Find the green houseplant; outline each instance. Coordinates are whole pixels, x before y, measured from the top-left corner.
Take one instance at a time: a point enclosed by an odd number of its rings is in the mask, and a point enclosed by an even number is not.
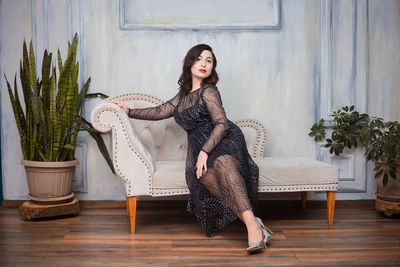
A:
[[[345,106],[329,115],[333,118],[325,127],[325,121],[322,119],[311,127],[309,134],[317,142],[325,141],[324,147],[329,148],[330,154],[340,155],[346,148],[350,149],[363,145],[366,149],[365,156],[367,160],[374,162],[375,165],[374,170],[377,183],[377,194],[376,209],[388,215],[395,213],[400,213],[400,179],[396,179],[400,176],[400,123],[396,121],[385,121],[381,118],[370,117],[368,114],[361,114],[355,110],[354,106],[349,107]],[[330,136],[326,139],[326,133],[325,128],[331,129]]]
[[[75,158],[75,153],[79,131],[85,130],[95,139],[100,151],[114,174],[114,168],[106,147],[100,133],[94,129],[90,123],[83,118],[82,111],[85,99],[93,97],[107,97],[101,94],[88,94],[91,77],[87,79],[80,90],[78,82],[79,64],[76,57],[78,41],[78,37],[76,33],[72,41],[68,46],[68,57],[63,61],[59,49],[57,59],[59,72],[52,62],[52,54],[45,50],[41,68],[41,80],[37,76],[34,50],[31,42],[28,50],[24,40],[23,47],[23,57],[20,63],[20,76],[23,98],[20,100],[16,74],[14,78],[14,89],[6,78],[7,87],[16,123],[20,137],[20,141],[23,157],[22,164],[25,165],[31,199],[39,201],[53,201],[68,198],[71,194],[72,179],[75,166],[79,163]],[[40,166],[48,166],[52,169],[46,177],[42,170],[38,171]],[[53,168],[61,167],[61,174],[57,176]],[[63,183],[67,186],[62,190],[59,183]]]

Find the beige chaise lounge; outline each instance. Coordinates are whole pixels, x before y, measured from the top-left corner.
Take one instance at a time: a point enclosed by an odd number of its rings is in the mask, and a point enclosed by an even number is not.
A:
[[[117,99],[125,102],[131,107],[137,108],[154,106],[164,103],[161,99],[144,94],[132,93],[107,99],[104,103],[98,106],[92,111],[91,118],[94,127],[100,131],[106,133],[111,132],[112,138],[112,156],[117,175],[122,178],[126,190],[127,208],[130,219],[131,233],[135,233],[136,209],[136,196],[163,196],[180,195],[189,193],[185,180],[186,134],[175,122],[172,118],[160,121],[146,121],[130,119],[117,105],[108,102]],[[333,224],[336,191],[338,187],[338,168],[330,164],[313,159],[302,157],[264,157],[264,151],[266,140],[266,134],[265,129],[261,123],[255,120],[249,119],[236,121],[244,133],[248,149],[260,169],[259,192],[302,192],[303,207],[306,205],[307,191],[327,191],[327,202],[328,224]]]

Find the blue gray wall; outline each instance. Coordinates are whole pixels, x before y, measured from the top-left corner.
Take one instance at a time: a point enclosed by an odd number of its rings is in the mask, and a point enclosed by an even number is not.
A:
[[[11,79],[18,68],[23,39],[32,40],[37,52],[39,63],[45,47],[55,52],[58,46],[65,55],[67,41],[77,32],[80,36],[79,55],[81,67],[81,80],[92,77],[91,91],[115,95],[133,91],[143,92],[167,99],[175,94],[183,57],[188,49],[198,43],[210,43],[218,57],[219,87],[229,119],[254,118],[266,125],[268,135],[266,156],[306,156],[337,164],[341,169],[340,193],[337,198],[345,199],[374,198],[375,186],[370,164],[365,161],[362,149],[348,152],[340,157],[331,157],[307,136],[313,122],[344,105],[355,104],[359,110],[388,119],[400,120],[400,75],[400,60],[398,50],[400,46],[400,0],[287,0],[217,1],[202,1],[202,6],[192,7],[199,1],[123,0],[17,0],[0,0],[0,69]],[[84,134],[80,138],[78,157],[81,161],[74,187],[80,199],[124,199],[122,183],[109,171],[93,141]],[[1,106],[3,186],[5,199],[26,199],[27,193],[24,170],[20,164],[21,155],[18,136],[6,91],[1,89]],[[98,101],[88,101],[85,109],[87,117]],[[316,193],[309,198],[322,199],[326,196]],[[4,77],[0,75],[1,88],[5,89]],[[204,10],[194,14],[192,10]],[[265,196],[270,198],[288,196]],[[163,6],[166,1],[170,6]]]

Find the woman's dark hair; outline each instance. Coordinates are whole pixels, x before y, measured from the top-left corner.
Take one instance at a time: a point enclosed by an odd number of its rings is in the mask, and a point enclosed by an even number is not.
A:
[[[178,81],[180,88],[185,94],[190,92],[192,89],[192,75],[191,68],[204,50],[207,50],[211,52],[213,59],[213,67],[210,76],[209,76],[203,80],[201,86],[208,84],[216,85],[219,79],[217,72],[216,73],[217,60],[210,46],[205,44],[198,44],[190,49],[187,53],[183,61],[183,70],[181,75]]]

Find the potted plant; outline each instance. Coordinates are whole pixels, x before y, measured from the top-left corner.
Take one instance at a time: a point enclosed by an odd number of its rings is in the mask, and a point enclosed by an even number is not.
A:
[[[52,53],[44,52],[41,70],[41,80],[37,76],[34,50],[31,42],[28,50],[24,40],[23,47],[23,57],[20,63],[20,77],[23,99],[19,97],[16,74],[14,80],[14,89],[6,78],[7,87],[16,123],[20,137],[20,141],[23,157],[22,164],[25,166],[30,197],[33,201],[61,201],[69,199],[73,196],[71,191],[73,175],[76,166],[79,162],[75,157],[78,133],[82,130],[86,130],[95,140],[100,150],[114,174],[113,165],[103,140],[99,132],[93,128],[91,124],[82,117],[82,108],[86,99],[92,97],[107,97],[101,94],[88,94],[90,79],[89,77],[80,90],[78,82],[79,64],[76,58],[78,37],[75,33],[72,43],[68,43],[68,55],[64,62],[58,49],[58,72],[52,61]]]
[[[375,206],[377,210],[382,212],[389,216],[396,213],[400,213],[400,123],[396,121],[384,121],[380,118],[375,118],[370,121],[368,129],[369,131],[369,141],[366,150],[366,157],[367,159],[375,162],[375,176],[377,183],[376,205]]]
[[[356,148],[363,145],[366,149],[365,156],[367,160],[373,161],[375,165],[374,170],[377,183],[377,190],[376,209],[384,213],[389,216],[395,213],[400,213],[400,179],[396,179],[400,174],[400,123],[396,121],[384,121],[383,119],[372,117],[365,113],[361,114],[355,110],[354,106],[350,107],[346,106],[330,114],[333,119],[326,124],[323,119],[313,125],[309,134],[316,142],[320,142],[325,139],[325,146],[331,154],[340,155],[346,149]],[[326,128],[331,129],[330,136],[326,139]]]

